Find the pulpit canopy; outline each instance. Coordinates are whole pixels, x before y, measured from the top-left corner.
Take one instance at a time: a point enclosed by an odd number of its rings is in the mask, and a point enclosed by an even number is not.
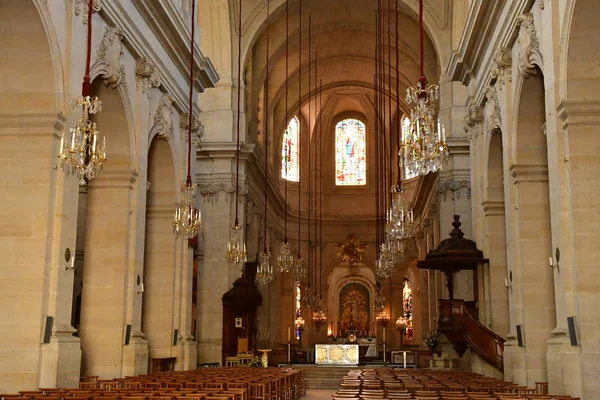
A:
[[[478,265],[489,262],[483,256],[483,252],[478,249],[475,242],[464,237],[464,234],[460,228],[461,224],[459,215],[454,215],[453,229],[450,234],[450,238],[443,240],[436,249],[432,250],[427,254],[425,259],[418,262],[417,267],[421,269],[430,269],[443,271],[447,274],[451,274],[461,270],[475,270]]]
[[[233,287],[222,296],[223,307],[230,307],[237,310],[255,310],[258,306],[262,305],[262,296],[252,280],[246,277],[239,278],[233,283]]]

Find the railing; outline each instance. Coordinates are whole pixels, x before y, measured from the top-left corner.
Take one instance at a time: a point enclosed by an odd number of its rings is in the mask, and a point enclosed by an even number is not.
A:
[[[446,335],[456,348],[462,349],[466,344],[477,354],[487,362],[497,368],[503,370],[503,348],[505,340],[501,337],[480,323],[463,300],[439,300],[440,317],[439,326],[440,331]]]

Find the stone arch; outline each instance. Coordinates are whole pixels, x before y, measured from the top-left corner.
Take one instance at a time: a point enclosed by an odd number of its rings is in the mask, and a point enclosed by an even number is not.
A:
[[[141,328],[148,341],[150,359],[171,356],[172,333],[174,326],[176,290],[175,286],[176,276],[176,242],[172,229],[172,218],[178,196],[175,165],[169,143],[156,135],[150,146],[148,157],[148,185],[146,207],[146,219],[143,278],[144,284],[144,291],[142,295],[142,319]]]
[[[548,257],[552,254],[549,177],[548,172],[548,154],[545,131],[546,118],[544,76],[538,67],[526,78],[520,77],[516,86],[517,100],[515,104],[515,134],[513,140],[512,162],[510,168],[511,177],[515,188],[511,200],[514,204],[514,212],[511,212],[511,220],[514,224],[514,240],[510,245],[514,252],[509,268],[513,275],[512,283],[516,322],[522,326],[525,343],[525,353],[512,353],[513,365],[516,358],[521,357],[523,372],[518,368],[513,368],[512,374],[521,384],[533,384],[541,379],[547,379],[546,345],[556,324],[553,269],[548,266]]]
[[[573,0],[568,2],[563,41],[563,58],[562,67],[564,79],[563,98],[570,101],[600,100],[600,50],[598,42],[590,39],[600,36],[600,26],[598,22],[600,11],[593,0]]]
[[[132,233],[131,226],[132,190],[138,175],[132,164],[134,151],[127,106],[124,98],[120,92],[106,86],[98,77],[92,83],[92,94],[99,97],[102,102],[102,111],[92,117],[97,124],[101,137],[106,136],[108,161],[104,164],[104,171],[97,177],[88,183],[86,207],[85,230],[79,230],[78,236],[84,235],[83,278],[81,314],[82,373],[110,377],[123,376],[123,339],[127,323],[124,315],[115,316],[114,310],[126,309],[129,294],[126,288],[130,265],[131,237]]]
[[[3,114],[36,113],[55,114],[63,110],[63,103],[64,83],[62,79],[63,73],[60,52],[58,48],[56,36],[46,7],[41,0],[0,0],[0,7],[2,14],[0,21],[0,34],[5,38],[2,51],[2,61],[0,65],[0,109]],[[31,62],[31,55],[35,55],[35,62]]]

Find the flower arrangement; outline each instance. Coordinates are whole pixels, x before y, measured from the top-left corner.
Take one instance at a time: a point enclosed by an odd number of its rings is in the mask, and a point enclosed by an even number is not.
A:
[[[433,351],[437,350],[440,344],[441,340],[441,335],[438,330],[431,330],[433,331],[429,331],[427,335],[425,336],[424,341],[426,346]]]
[[[248,366],[248,367],[252,367],[257,368],[262,367],[262,362],[260,357],[256,356],[249,361]]]

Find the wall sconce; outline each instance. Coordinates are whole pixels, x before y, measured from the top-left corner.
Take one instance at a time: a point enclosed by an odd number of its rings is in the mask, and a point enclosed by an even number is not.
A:
[[[71,252],[70,248],[67,248],[64,256],[67,263],[66,267],[64,268],[68,271],[74,270],[75,266],[74,267],[75,258],[75,254],[71,254]]]
[[[555,253],[556,264],[554,264],[552,256],[549,257],[549,262],[552,269],[556,269],[559,274],[560,272],[559,262],[560,260],[560,252],[558,247],[557,246]]]

